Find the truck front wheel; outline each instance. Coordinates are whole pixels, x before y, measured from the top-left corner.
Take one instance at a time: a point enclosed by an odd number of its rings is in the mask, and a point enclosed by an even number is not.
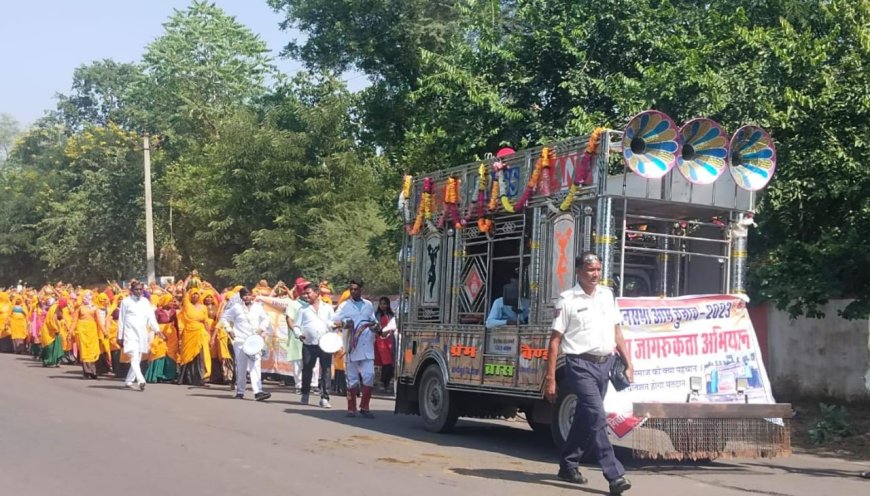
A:
[[[452,430],[458,419],[455,406],[451,401],[450,393],[447,389],[442,373],[438,365],[432,364],[427,367],[422,376],[419,388],[419,410],[426,429],[432,432],[446,433]]]
[[[561,450],[566,442],[574,417],[575,410],[577,405],[577,395],[574,393],[566,393],[560,392],[553,411],[553,416],[550,426],[551,436],[556,447]]]

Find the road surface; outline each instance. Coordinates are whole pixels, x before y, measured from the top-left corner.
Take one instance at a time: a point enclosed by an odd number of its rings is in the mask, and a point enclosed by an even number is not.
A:
[[[235,400],[227,387],[196,388],[152,383],[144,392],[125,390],[117,380],[84,381],[78,367],[69,366],[47,369],[25,357],[0,354],[0,494],[22,496],[109,496],[296,494],[438,496],[452,495],[607,494],[607,484],[596,467],[583,468],[591,483],[573,487],[556,479],[557,462],[553,449],[540,441],[522,422],[460,420],[455,434],[441,435],[425,432],[418,417],[393,415],[391,401],[385,398],[373,401],[376,419],[344,418],[344,399],[334,397],[332,410],[298,404],[298,395],[276,384],[266,384],[274,395],[268,403]],[[628,495],[732,496],[754,494],[781,496],[870,495],[870,482],[854,475],[868,466],[836,459],[794,455],[788,458],[713,462],[706,464],[637,462],[627,459],[628,476],[634,485]]]

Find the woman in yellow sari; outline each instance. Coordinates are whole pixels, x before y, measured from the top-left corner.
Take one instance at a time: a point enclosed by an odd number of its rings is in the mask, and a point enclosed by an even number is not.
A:
[[[10,336],[12,340],[15,354],[23,354],[26,350],[26,340],[28,336],[28,331],[27,326],[30,313],[26,305],[22,296],[15,296],[13,303],[12,312],[10,318]]]
[[[9,293],[4,291],[0,291],[0,352],[7,353],[11,353],[15,350],[12,342],[10,325],[13,306],[11,300]]]
[[[120,303],[125,296],[120,290],[115,295],[113,300],[109,308],[107,320],[108,324],[107,326],[112,369],[113,373],[116,378],[125,378],[129,367],[129,360],[125,361],[122,359],[129,356],[123,353],[117,340],[118,332],[118,324]]]
[[[112,370],[111,342],[109,334],[109,328],[110,300],[109,296],[104,293],[98,293],[94,299],[97,310],[96,316],[98,323],[98,327],[102,330],[98,337],[99,341],[100,355],[97,365],[97,374],[106,374]]]
[[[179,369],[178,384],[189,384],[199,386],[207,386],[206,382],[211,372],[211,356],[209,347],[210,337],[208,329],[208,309],[200,301],[202,291],[198,288],[193,288],[188,291],[182,302],[182,308],[178,315],[179,327],[181,334],[181,343],[179,357]]]
[[[97,362],[101,355],[100,342],[100,336],[106,333],[98,317],[98,307],[94,304],[92,291],[86,290],[81,295],[81,303],[73,313],[70,326],[75,335],[78,349],[78,353],[84,377],[88,379],[97,379]]]
[[[233,384],[234,366],[233,357],[229,350],[229,336],[227,332],[219,322],[219,319],[224,309],[224,303],[218,304],[218,300],[214,290],[210,288],[203,291],[204,296],[203,300],[209,312],[208,326],[211,331],[210,351],[212,356],[212,371],[211,382],[217,384]]]
[[[172,294],[164,294],[157,299],[156,318],[161,332],[153,338],[150,349],[150,362],[145,375],[146,382],[150,383],[165,382],[177,380],[176,360],[178,355],[178,338],[175,328],[175,310],[172,306],[173,298]]]
[[[62,310],[62,324],[60,329],[62,340],[64,355],[61,361],[66,364],[73,364],[77,361],[73,351],[76,337],[72,326],[70,325],[72,309],[69,290],[62,290],[60,301],[66,302]]]
[[[44,367],[58,367],[60,361],[64,354],[63,347],[63,329],[66,325],[64,318],[64,313],[66,305],[66,300],[62,300],[57,303],[52,304],[48,310],[42,327],[40,333],[40,339],[42,347],[42,359]]]

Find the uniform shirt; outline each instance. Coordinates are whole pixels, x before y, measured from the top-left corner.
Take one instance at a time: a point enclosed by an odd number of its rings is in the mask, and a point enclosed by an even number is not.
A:
[[[598,285],[592,295],[587,295],[578,283],[571,289],[561,293],[556,315],[551,328],[562,335],[561,351],[567,354],[582,354],[611,355],[616,347],[615,334],[615,325],[621,324],[621,315],[618,311],[612,291],[608,287]]]
[[[262,304],[258,302],[254,302],[250,305],[245,305],[243,300],[239,299],[223,312],[220,322],[227,331],[231,329],[234,337],[233,342],[237,344],[243,344],[247,338],[261,331],[266,331],[271,323],[269,318]]]
[[[298,337],[304,337],[303,343],[307,345],[318,345],[321,337],[332,330],[332,326],[334,313],[332,306],[322,302],[320,302],[317,309],[312,305],[308,305],[303,307],[299,310],[295,322],[294,333]]]

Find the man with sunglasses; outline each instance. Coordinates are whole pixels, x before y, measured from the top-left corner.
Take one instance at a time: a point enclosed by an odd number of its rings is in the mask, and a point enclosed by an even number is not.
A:
[[[157,322],[154,309],[148,299],[143,297],[144,285],[140,282],[134,280],[130,286],[130,296],[123,299],[120,306],[118,326],[118,342],[124,353],[130,356],[130,367],[125,382],[126,387],[131,388],[138,387],[139,391],[144,391],[146,383],[140,367],[142,355],[149,352],[150,346],[149,328],[156,333],[160,332],[159,326]],[[135,379],[136,386],[132,385]]]

